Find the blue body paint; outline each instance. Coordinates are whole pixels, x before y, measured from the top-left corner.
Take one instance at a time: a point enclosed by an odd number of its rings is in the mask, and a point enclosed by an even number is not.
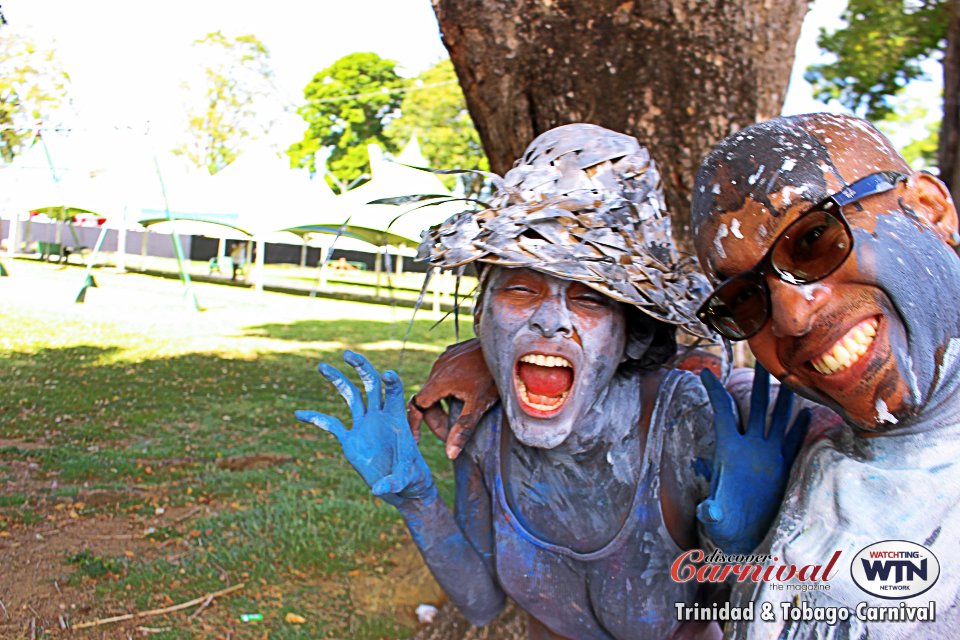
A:
[[[713,459],[710,496],[698,506],[697,515],[714,544],[726,553],[749,553],[760,543],[779,508],[793,461],[806,434],[810,419],[809,409],[802,410],[791,428],[787,430],[793,402],[793,393],[784,387],[780,388],[767,431],[767,405],[769,397],[769,375],[758,362],[755,367],[750,413],[744,433],[740,434],[737,409],[733,399],[713,373],[705,368],[700,375],[714,408],[714,425],[717,442]]]

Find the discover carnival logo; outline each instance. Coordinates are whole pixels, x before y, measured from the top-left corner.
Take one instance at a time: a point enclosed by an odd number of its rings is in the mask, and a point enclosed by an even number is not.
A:
[[[920,595],[929,590],[939,578],[940,566],[936,556],[927,548],[919,544],[903,540],[885,540],[868,545],[854,556],[850,569],[852,579],[861,590],[873,596],[888,599],[906,599]]]
[[[709,554],[700,549],[693,549],[681,553],[672,564],[670,574],[673,581],[679,583],[691,581],[720,583],[726,581],[779,583],[794,580],[804,583],[828,582],[834,575],[833,570],[841,555],[841,550],[836,550],[825,564],[798,565],[790,563],[779,563],[779,558],[768,554],[757,554],[727,555],[716,549]]]

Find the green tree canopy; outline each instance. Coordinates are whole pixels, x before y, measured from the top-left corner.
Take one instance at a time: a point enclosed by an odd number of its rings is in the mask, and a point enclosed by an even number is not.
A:
[[[895,110],[883,120],[876,122],[879,129],[891,138],[908,131],[912,133],[912,140],[900,149],[903,156],[912,167],[925,169],[936,167],[939,137],[939,120],[935,111],[922,99],[898,100]]]
[[[237,156],[245,141],[266,134],[275,122],[272,103],[276,94],[273,83],[273,74],[267,49],[253,34],[230,38],[218,31],[207,35],[193,44],[205,63],[201,78],[185,83],[189,102],[187,140],[174,149],[175,153],[183,154],[198,167],[205,167],[212,175],[229,165]]]
[[[847,26],[832,32],[821,30],[818,42],[820,47],[836,56],[835,61],[810,66],[804,77],[813,85],[815,96],[822,101],[837,100],[846,107],[872,120],[882,120],[893,113],[894,107],[892,100],[909,82],[923,76],[922,62],[943,52],[946,42],[949,4],[947,0],[850,0],[842,16]]]
[[[49,125],[57,112],[66,102],[69,77],[56,58],[53,50],[39,48],[33,40],[17,31],[9,24],[0,24],[0,118],[0,162],[9,163],[31,143],[37,125]]]
[[[305,103],[298,111],[308,125],[301,141],[293,144],[288,150],[292,165],[308,168],[312,173],[323,169],[323,160],[329,154],[326,165],[337,181],[344,184],[356,181],[369,171],[367,144],[376,143],[388,151],[396,151],[396,144],[385,132],[386,125],[397,115],[403,97],[402,90],[409,82],[397,74],[395,61],[382,59],[376,53],[362,52],[345,56],[317,74],[304,89]]]
[[[446,59],[422,73],[406,93],[400,108],[401,116],[389,124],[388,133],[396,145],[401,146],[416,133],[421,144],[422,152],[432,167],[442,169],[474,169],[489,171],[489,163],[469,113],[451,61]],[[483,187],[483,179],[474,174],[463,174],[459,179],[466,195],[477,196]],[[443,176],[448,188],[453,188],[458,176]]]

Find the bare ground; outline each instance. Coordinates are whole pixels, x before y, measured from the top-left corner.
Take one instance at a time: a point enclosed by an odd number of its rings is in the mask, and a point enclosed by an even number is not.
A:
[[[172,507],[147,516],[131,512],[131,500],[154,505],[158,494],[131,486],[129,493],[81,490],[75,496],[45,500],[33,505],[36,516],[32,524],[17,523],[0,532],[0,640],[51,637],[90,638],[124,638],[149,637],[159,628],[169,628],[171,616],[179,616],[173,625],[186,622],[197,606],[163,618],[139,619],[74,631],[71,626],[104,618],[122,611],[134,613],[126,603],[106,600],[94,594],[92,579],[79,575],[76,565],[69,560],[86,551],[90,557],[171,558],[180,553],[176,539],[160,542],[146,538],[146,532],[163,527],[189,528],[189,521],[208,514],[218,506]],[[352,613],[386,615],[414,631],[414,640],[520,640],[526,637],[526,615],[511,604],[493,623],[482,628],[471,626],[446,599],[411,543],[407,543],[386,562],[375,563],[390,568],[380,573],[355,572],[343,580],[317,581],[318,597],[346,594],[356,610]],[[40,489],[56,488],[56,474],[42,473],[34,463],[0,458],[0,470],[8,478],[0,488],[0,496],[15,494],[38,495]],[[439,613],[431,624],[421,624],[414,613],[418,605],[427,603],[439,607]],[[0,447],[39,448],[44,444],[0,439]],[[278,461],[230,459],[226,464],[239,466],[269,464]],[[158,606],[175,604],[169,599]]]

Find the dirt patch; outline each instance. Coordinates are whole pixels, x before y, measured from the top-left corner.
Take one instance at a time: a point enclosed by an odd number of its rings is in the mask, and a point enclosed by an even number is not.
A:
[[[0,438],[0,449],[9,448],[14,448],[24,450],[32,450],[46,448],[47,444],[40,442],[31,442],[20,439],[10,439]]]
[[[413,640],[524,640],[528,639],[527,626],[527,615],[509,600],[506,607],[491,623],[482,627],[473,626],[459,613],[455,606],[448,602],[443,605],[432,623],[423,627],[413,636]]]
[[[166,526],[187,514],[187,508],[170,508],[161,516],[146,519],[140,516],[96,513],[89,516],[80,515],[83,509],[94,503],[109,505],[129,496],[107,492],[95,492],[89,496],[79,495],[80,500],[89,497],[90,502],[72,501],[59,502],[45,509],[43,522],[35,526],[18,526],[6,531],[0,531],[0,565],[2,572],[0,583],[0,638],[39,637],[45,631],[58,632],[69,625],[90,619],[110,605],[94,595],[91,578],[84,577],[78,567],[77,558],[100,559],[132,558],[147,559],[160,556],[164,552],[163,545],[145,537],[151,526]]]
[[[419,625],[415,611],[419,604],[429,604],[439,607],[446,599],[445,594],[436,582],[423,561],[414,544],[408,543],[395,551],[391,551],[389,561],[391,567],[381,573],[359,574],[351,577],[349,589],[349,594],[353,605],[365,612],[392,615],[402,624],[410,628],[415,628]]]
[[[510,602],[502,613],[488,625],[481,627],[472,626],[447,599],[446,595],[434,579],[413,543],[409,542],[390,554],[390,568],[382,573],[358,574],[350,580],[349,593],[352,604],[363,612],[389,615],[408,628],[417,629],[415,640],[525,640],[527,636],[526,614]],[[439,607],[439,612],[430,624],[422,624],[417,620],[416,610],[421,603]]]
[[[13,637],[17,634],[37,634],[44,629],[58,630],[81,618],[92,609],[95,602],[91,589],[85,587],[82,580],[70,580],[77,568],[68,561],[85,552],[92,557],[115,557],[149,552],[150,542],[144,539],[142,529],[126,518],[72,518],[69,511],[59,521],[46,521],[43,526],[12,530],[0,538],[0,564],[3,568],[3,579],[0,585],[0,600],[5,604],[0,610],[0,637]]]
[[[248,455],[232,456],[218,460],[216,464],[220,468],[235,471],[239,471],[253,469],[261,469],[276,466],[294,461],[293,456],[288,456],[272,454],[254,454]]]

